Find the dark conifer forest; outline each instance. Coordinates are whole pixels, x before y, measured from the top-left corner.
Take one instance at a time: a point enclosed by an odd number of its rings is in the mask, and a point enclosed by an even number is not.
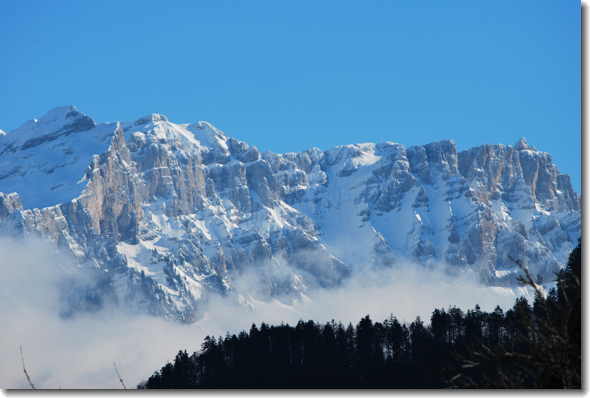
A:
[[[523,281],[537,292],[532,304],[521,296],[507,312],[498,307],[493,312],[484,312],[478,306],[465,312],[455,307],[434,310],[428,323],[419,318],[409,324],[402,323],[393,315],[382,321],[375,321],[366,316],[355,325],[336,322],[321,324],[311,321],[301,321],[296,325],[252,325],[249,331],[217,338],[206,336],[199,353],[179,352],[173,362],[166,364],[138,388],[173,388],[178,389],[201,388],[581,388],[581,248],[580,244],[571,254],[567,266],[556,275],[556,287],[544,295],[523,267]]]

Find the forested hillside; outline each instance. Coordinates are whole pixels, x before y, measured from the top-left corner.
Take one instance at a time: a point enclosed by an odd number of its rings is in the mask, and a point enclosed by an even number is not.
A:
[[[513,307],[504,312],[499,306],[493,312],[484,312],[478,306],[464,313],[460,308],[435,309],[428,324],[419,318],[409,324],[400,323],[394,315],[381,322],[375,322],[367,315],[354,326],[333,321],[326,324],[300,321],[296,326],[282,325],[270,326],[264,323],[235,335],[227,335],[223,338],[206,337],[202,345],[202,352],[190,354],[181,350],[174,360],[150,377],[140,388],[435,388],[448,387],[471,388],[581,388],[581,249],[580,244],[570,255],[567,267],[556,275],[556,286],[545,297],[523,267],[523,281],[538,292],[532,304],[524,298],[517,298]]]

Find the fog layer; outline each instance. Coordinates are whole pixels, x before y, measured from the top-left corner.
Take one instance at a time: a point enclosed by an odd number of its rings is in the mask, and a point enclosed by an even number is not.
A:
[[[246,297],[251,305],[237,305],[234,299],[214,298],[208,302],[203,318],[190,326],[141,315],[131,315],[117,308],[108,307],[90,314],[83,314],[67,319],[60,316],[60,291],[66,283],[85,283],[81,272],[74,269],[70,261],[42,241],[21,241],[1,238],[0,243],[0,271],[3,279],[0,293],[0,313],[2,321],[2,334],[0,340],[0,388],[28,388],[22,369],[19,348],[22,344],[27,369],[37,388],[122,388],[114,369],[115,362],[129,389],[133,388],[174,356],[179,349],[198,350],[205,335],[221,335],[249,328],[252,323],[266,322],[270,324],[285,322],[294,324],[300,319],[324,322],[332,320],[355,323],[367,313],[375,320],[383,320],[393,313],[401,320],[410,322],[419,316],[427,320],[434,309],[454,305],[466,309],[478,304],[486,311],[499,305],[505,309],[513,304],[514,292],[508,289],[484,287],[468,272],[452,278],[447,273],[410,264],[385,270],[358,273],[337,289],[312,291],[305,297],[289,304],[276,300],[261,300],[254,296]],[[246,273],[238,283],[242,291],[257,292],[261,281],[256,274]]]

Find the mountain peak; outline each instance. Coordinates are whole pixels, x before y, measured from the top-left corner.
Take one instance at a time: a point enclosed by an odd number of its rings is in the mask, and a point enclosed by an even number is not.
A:
[[[79,115],[82,115],[75,106],[71,105],[63,106],[56,107],[50,110],[41,117],[38,121],[40,123],[47,123],[55,121],[58,121],[75,118]]]
[[[514,148],[517,150],[522,150],[531,149],[535,149],[529,145],[527,141],[524,137],[522,137],[515,143]]]
[[[210,123],[206,121],[198,121],[187,128],[194,134],[197,139],[205,145],[211,148],[218,148],[225,152],[228,150],[226,142],[228,138],[224,133],[224,132],[218,129]]]
[[[197,129],[207,131],[217,135],[224,136],[225,138],[225,134],[222,131],[218,129],[211,123],[207,121],[200,120],[193,124],[192,126],[196,128]]]
[[[152,122],[153,123],[160,121],[168,121],[169,119],[165,115],[158,113],[154,113],[147,115],[140,118],[133,123],[137,126],[145,124]]]
[[[28,121],[13,131],[18,134],[18,138],[24,139],[56,132],[63,130],[86,130],[95,126],[94,120],[80,111],[75,106],[70,105],[66,106],[62,106],[51,109],[42,116]]]

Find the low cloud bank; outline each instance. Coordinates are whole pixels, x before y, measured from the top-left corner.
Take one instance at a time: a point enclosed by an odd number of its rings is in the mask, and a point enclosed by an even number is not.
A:
[[[0,271],[2,275],[2,287],[0,291],[0,313],[3,319],[0,343],[0,388],[28,388],[23,372],[18,347],[22,344],[28,371],[37,388],[121,388],[112,363],[117,366],[128,388],[133,388],[174,356],[179,349],[198,350],[205,335],[221,335],[249,328],[252,323],[266,322],[270,324],[285,322],[294,324],[300,319],[324,322],[332,320],[356,323],[366,313],[379,322],[393,313],[401,320],[410,322],[418,316],[428,320],[433,309],[453,305],[466,309],[478,304],[486,311],[498,305],[505,309],[512,305],[515,295],[512,290],[481,286],[472,275],[466,273],[453,277],[439,270],[426,269],[412,264],[395,268],[358,274],[338,288],[312,291],[304,299],[286,304],[278,300],[264,301],[249,297],[252,306],[237,306],[232,299],[212,298],[202,319],[191,325],[183,325],[148,316],[131,316],[112,308],[67,319],[60,317],[60,289],[63,283],[82,274],[73,269],[68,259],[43,242],[0,239]],[[256,292],[259,281],[255,275],[245,275],[241,282]]]

